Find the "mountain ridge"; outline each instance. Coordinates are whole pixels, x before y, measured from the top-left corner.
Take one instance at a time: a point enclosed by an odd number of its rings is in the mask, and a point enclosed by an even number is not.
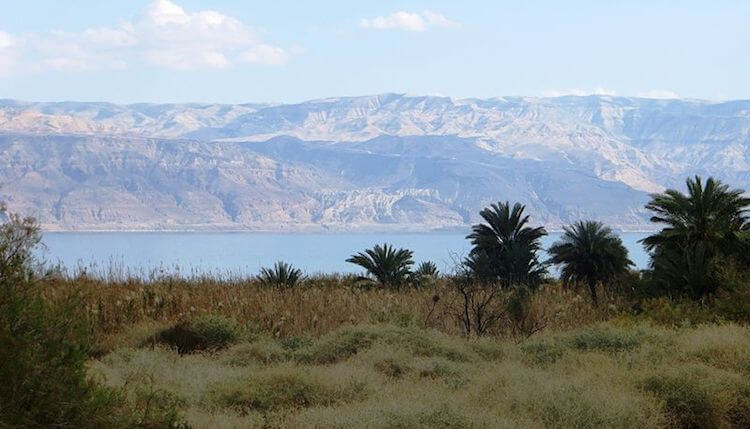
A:
[[[0,197],[19,209],[37,215],[50,230],[94,229],[359,230],[429,230],[464,227],[478,220],[477,211],[490,202],[509,199],[526,202],[534,220],[556,228],[582,218],[597,218],[622,229],[645,229],[649,223],[643,205],[650,193],[681,185],[687,175],[715,175],[738,187],[750,186],[750,101],[660,100],[611,96],[509,97],[482,99],[386,94],[377,96],[332,98],[293,104],[257,103],[230,105],[199,103],[125,105],[78,102],[37,103],[0,100],[0,184]],[[125,205],[102,218],[90,214],[107,207],[104,189]],[[64,217],[54,205],[83,211],[78,218]],[[144,194],[127,187],[127,183],[139,182]],[[94,169],[81,177],[81,165]],[[274,174],[259,173],[259,164]],[[191,158],[197,165],[180,163]]]

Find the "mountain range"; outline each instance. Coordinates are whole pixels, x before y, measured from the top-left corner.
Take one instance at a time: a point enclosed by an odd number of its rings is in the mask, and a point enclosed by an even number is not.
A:
[[[44,103],[0,100],[0,198],[11,210],[36,216],[47,230],[253,230],[276,231],[419,230],[462,229],[479,220],[478,210],[493,202],[509,200],[526,203],[533,223],[556,229],[579,219],[598,219],[622,231],[651,229],[644,207],[651,193],[682,186],[688,175],[714,176],[738,187],[750,188],[750,101],[662,100],[611,96],[517,97],[478,99],[388,94],[373,96],[321,99],[295,104],[118,104],[83,102]]]

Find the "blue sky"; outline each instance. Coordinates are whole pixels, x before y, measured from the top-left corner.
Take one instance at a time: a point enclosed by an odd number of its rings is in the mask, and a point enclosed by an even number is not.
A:
[[[510,95],[547,96],[588,93],[715,99],[750,99],[750,1],[742,1],[482,1],[256,1],[138,0],[118,1],[0,0],[0,98],[129,102],[238,102],[267,101],[292,102],[315,98],[394,92],[479,97]]]

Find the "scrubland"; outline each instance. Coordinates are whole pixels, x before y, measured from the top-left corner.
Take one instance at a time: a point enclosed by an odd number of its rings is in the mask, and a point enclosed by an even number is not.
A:
[[[555,283],[544,284],[530,299],[521,318],[509,310],[512,296],[501,296],[497,301],[498,322],[481,336],[465,329],[461,315],[464,302],[449,278],[442,278],[425,287],[396,290],[359,288],[353,278],[334,276],[313,277],[294,289],[270,288],[250,279],[219,280],[208,277],[107,281],[83,277],[49,279],[44,286],[45,299],[56,301],[77,290],[81,315],[89,319],[94,341],[87,366],[87,375],[118,394],[129,425],[145,427],[376,427],[499,427],[642,428],[750,427],[750,327],[721,317],[713,307],[651,299],[637,310],[619,294],[612,293],[594,306],[584,291],[568,290]]]

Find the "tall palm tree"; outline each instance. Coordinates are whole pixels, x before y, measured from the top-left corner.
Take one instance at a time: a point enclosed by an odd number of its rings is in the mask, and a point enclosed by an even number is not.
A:
[[[651,221],[664,226],[661,231],[641,240],[647,250],[651,252],[651,265],[653,276],[671,291],[688,292],[696,298],[713,292],[716,287],[712,278],[712,268],[720,258],[735,258],[748,260],[748,231],[750,227],[750,198],[745,197],[743,190],[732,188],[710,176],[704,183],[699,175],[686,180],[688,194],[670,188],[662,194],[653,194],[646,208],[654,212]]]
[[[473,248],[465,263],[470,270],[481,277],[491,277],[500,282],[501,287],[508,287],[517,284],[526,284],[531,285],[538,284],[546,271],[545,266],[538,261],[537,254],[541,247],[541,238],[547,234],[543,227],[532,227],[528,226],[530,216],[524,215],[525,206],[517,203],[511,208],[509,202],[493,204],[489,207],[484,209],[479,214],[486,222],[472,226],[472,233],[466,237],[471,240]]]
[[[665,225],[661,231],[642,240],[647,250],[652,251],[662,248],[676,249],[688,244],[703,243],[708,252],[736,252],[742,247],[741,232],[748,229],[750,198],[744,197],[744,189],[730,189],[729,186],[709,176],[704,185],[700,176],[686,179],[688,195],[674,189],[668,189],[664,193],[652,195],[651,200],[645,207],[654,212],[651,222]]]
[[[414,263],[412,258],[413,252],[407,249],[395,249],[393,246],[386,244],[381,245],[375,245],[373,249],[368,249],[349,258],[347,262],[358,265],[366,270],[368,274],[374,277],[376,282],[385,287],[399,288],[406,283],[407,283],[410,275],[410,268]]]
[[[621,240],[610,228],[597,221],[580,221],[564,228],[564,233],[560,240],[552,245],[548,251],[551,256],[549,262],[556,265],[562,265],[561,278],[564,284],[582,283],[588,286],[592,299],[596,304],[597,300],[596,285],[614,280],[617,276],[626,272],[633,263],[628,257],[628,252]]]

